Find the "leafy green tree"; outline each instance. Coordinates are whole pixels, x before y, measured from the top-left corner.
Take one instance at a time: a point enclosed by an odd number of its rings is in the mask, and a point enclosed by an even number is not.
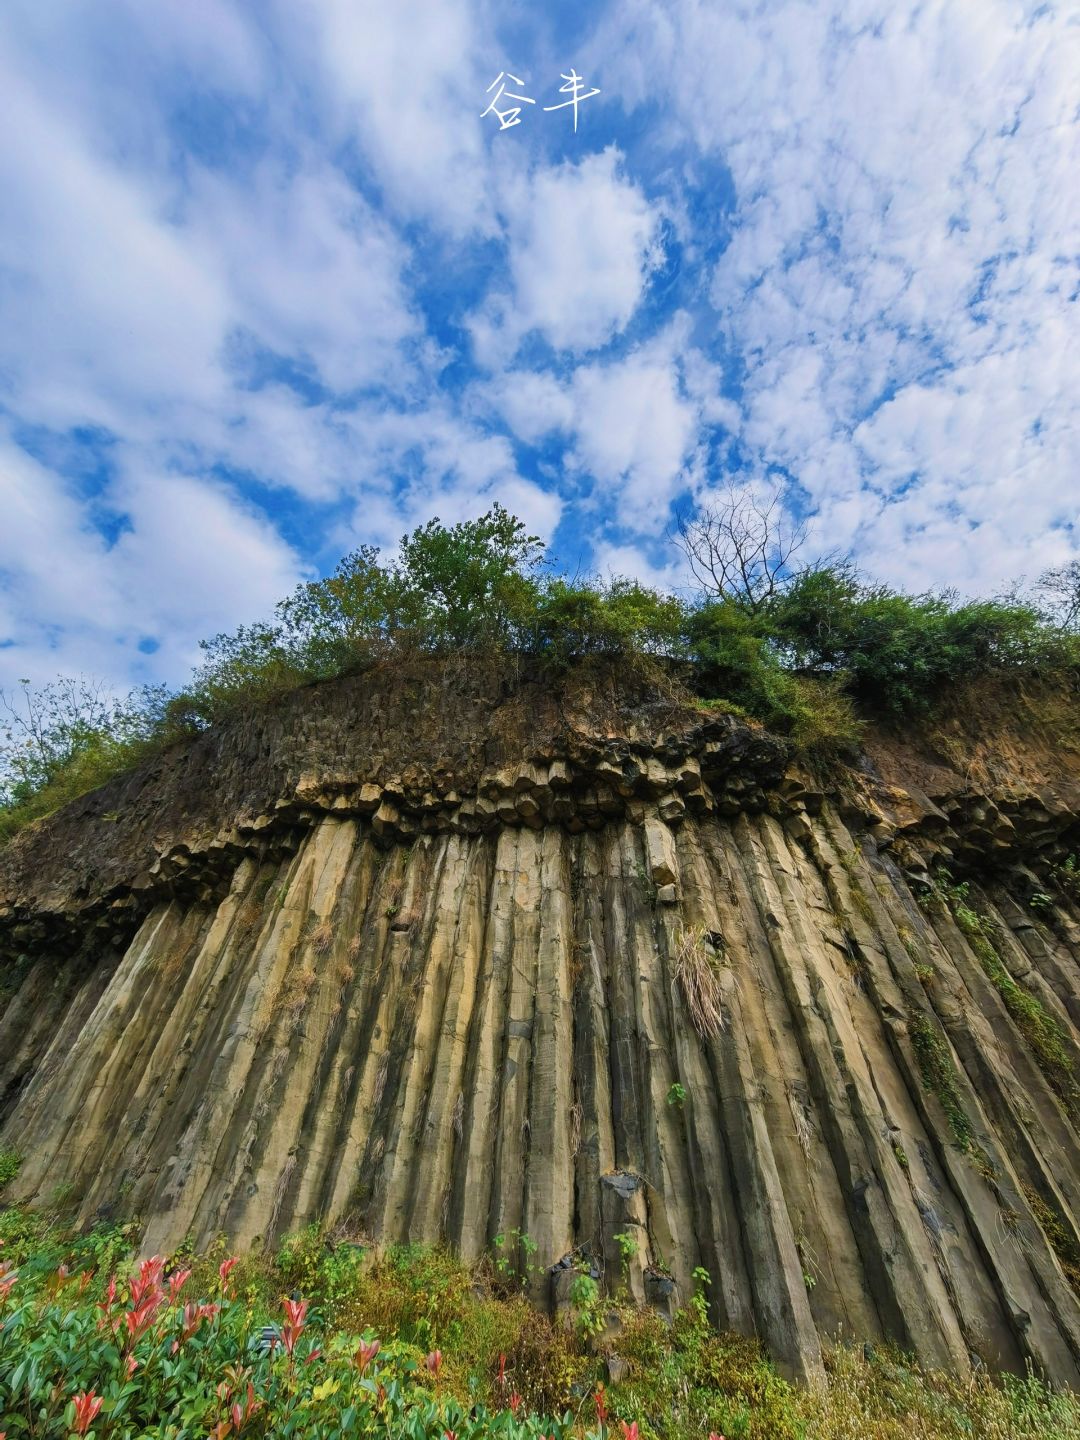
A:
[[[602,655],[617,656],[632,654],[675,656],[684,652],[685,611],[681,601],[628,579],[616,578],[605,584],[573,582],[555,576],[535,593],[533,610],[522,636],[523,647],[542,658],[549,666],[563,666],[579,658]]]
[[[117,697],[103,681],[85,677],[61,677],[35,689],[28,680],[21,680],[14,692],[0,691],[0,806],[16,806],[53,783],[76,764],[108,763],[124,747],[146,740],[161,720],[165,698],[164,687],[149,687]]]
[[[1035,607],[1004,598],[958,603],[953,593],[905,595],[886,586],[865,584],[850,564],[835,564],[805,570],[770,607],[767,618],[775,641],[788,667],[823,674],[843,672],[857,698],[881,710],[897,715],[926,710],[952,684],[979,674],[1074,663],[1076,647],[1050,630]]]
[[[363,546],[342,558],[331,577],[301,585],[276,608],[280,623],[279,643],[306,675],[315,678],[337,675],[378,658],[387,649],[393,633],[394,579],[379,565],[377,547]]]
[[[524,524],[497,503],[480,518],[447,527],[435,518],[402,539],[399,558],[388,579],[388,619],[392,632],[409,635],[420,648],[433,650],[483,648],[510,645],[535,601],[535,573],[543,561],[544,542],[528,532]]]

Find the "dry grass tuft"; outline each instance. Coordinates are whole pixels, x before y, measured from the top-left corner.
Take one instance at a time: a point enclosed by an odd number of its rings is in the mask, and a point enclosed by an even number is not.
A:
[[[299,1021],[306,1007],[317,979],[315,971],[308,968],[303,968],[293,973],[282,988],[278,1002],[286,1015],[294,1025]]]
[[[702,925],[683,927],[677,939],[673,959],[673,976],[681,989],[694,1026],[703,1038],[713,1037],[723,1030],[725,1022],[723,1013],[718,961],[714,948],[708,943],[706,927]]]
[[[569,1110],[570,1134],[570,1152],[572,1157],[576,1157],[580,1149],[582,1134],[584,1113],[583,1108],[579,1100],[575,1099]]]
[[[388,1054],[383,1054],[376,1075],[371,1104],[372,1112],[377,1112],[381,1104],[389,1072],[390,1058]]]
[[[804,1095],[798,1092],[794,1086],[787,1086],[787,1095],[793,1119],[794,1128],[797,1140],[805,1155],[809,1158],[813,1141],[816,1131],[808,1102]]]
[[[328,922],[324,921],[317,926],[311,933],[309,940],[310,945],[314,953],[321,955],[327,953],[332,946],[334,935],[333,929]]]
[[[270,1220],[268,1226],[268,1234],[276,1234],[282,1206],[291,1183],[292,1177],[297,1165],[297,1157],[294,1152],[289,1154],[280,1173],[275,1187]]]
[[[463,1130],[464,1100],[463,1092],[459,1090],[454,1105],[451,1120],[452,1131],[457,1142],[461,1142]]]

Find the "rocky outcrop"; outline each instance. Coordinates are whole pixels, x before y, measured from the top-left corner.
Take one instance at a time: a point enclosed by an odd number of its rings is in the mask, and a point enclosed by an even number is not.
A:
[[[716,1323],[760,1335],[787,1372],[812,1377],[833,1338],[893,1339],[933,1366],[1037,1367],[1062,1383],[1080,1384],[1080,1090],[1080,912],[1071,864],[1080,798],[1070,765],[981,794],[942,769],[931,792],[899,783],[896,757],[877,756],[827,784],[791,767],[785,744],[729,717],[655,702],[595,673],[553,693],[540,682],[459,684],[451,709],[444,675],[401,686],[352,680],[318,688],[167,756],[35,828],[0,855],[0,937],[11,995],[0,1017],[0,1142],[25,1156],[14,1195],[42,1202],[59,1188],[85,1221],[99,1214],[138,1216],[150,1249],[227,1234],[236,1245],[258,1245],[314,1218],[345,1224],[378,1242],[444,1238],[472,1258],[530,1237],[538,1302],[569,1306],[574,1262],[666,1312],[692,1291],[695,1266],[707,1269]]]

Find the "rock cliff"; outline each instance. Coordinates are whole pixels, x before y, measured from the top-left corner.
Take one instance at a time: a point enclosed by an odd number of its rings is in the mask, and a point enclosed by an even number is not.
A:
[[[24,832],[0,854],[0,1141],[24,1157],[14,1197],[44,1203],[60,1193],[82,1216],[137,1216],[154,1251],[226,1233],[238,1247],[264,1243],[314,1218],[345,1224],[378,1242],[445,1239],[471,1258],[529,1236],[537,1302],[568,1307],[575,1258],[645,1302],[670,1310],[706,1268],[716,1324],[759,1335],[788,1374],[812,1377],[832,1339],[894,1340],[933,1366],[1039,1370],[1080,1387],[1080,874],[1080,757],[1066,727],[1041,732],[1020,704],[1006,727],[969,714],[919,746],[871,734],[863,760],[821,781],[792,765],[784,743],[731,716],[680,705],[610,671],[585,671],[562,683],[430,664],[318,685],[170,751]]]

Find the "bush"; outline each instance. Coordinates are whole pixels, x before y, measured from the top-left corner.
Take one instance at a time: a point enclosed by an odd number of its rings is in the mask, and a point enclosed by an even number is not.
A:
[[[11,1181],[16,1178],[22,1163],[22,1158],[17,1152],[4,1147],[0,1152],[0,1195]]]
[[[910,596],[864,582],[849,564],[827,564],[796,573],[766,568],[761,583],[704,594],[691,604],[626,578],[589,582],[543,573],[544,544],[498,504],[482,517],[447,527],[433,519],[402,539],[397,557],[385,564],[372,546],[347,554],[329,577],[301,585],[276,607],[272,618],[202,642],[203,658],[186,689],[171,697],[159,688],[114,701],[102,685],[68,679],[9,701],[6,740],[0,728],[0,840],[177,739],[313,682],[364,669],[389,657],[462,654],[481,664],[491,656],[522,656],[552,673],[596,657],[619,661],[669,697],[707,696],[790,737],[807,757],[833,759],[858,748],[861,728],[855,709],[895,718],[926,713],[957,683],[980,676],[1080,671],[1080,637],[1059,616],[1011,598],[959,603],[951,594]]]
[[[882,586],[865,585],[851,567],[833,565],[802,572],[771,608],[769,619],[777,644],[788,666],[818,674],[843,674],[855,696],[870,707],[894,716],[926,712],[949,686],[986,673],[1070,667],[1080,663],[1078,638],[1051,628],[1034,607],[1012,600],[991,599],[958,604],[950,594],[908,596]]]
[[[817,676],[796,673],[784,666],[768,612],[751,612],[730,601],[708,601],[690,613],[687,623],[688,643],[696,665],[699,686],[710,693],[722,695],[744,714],[754,717],[780,733],[790,735],[798,750],[813,757],[831,758],[857,748],[861,730],[850,697],[844,691],[844,677],[839,673]]]
[[[825,1386],[801,1391],[781,1379],[754,1341],[713,1331],[702,1292],[668,1323],[651,1311],[617,1305],[619,1325],[608,1345],[624,1360],[624,1377],[604,1388],[605,1358],[585,1331],[560,1331],[520,1295],[500,1299],[487,1285],[485,1265],[473,1271],[438,1247],[400,1246],[378,1259],[352,1244],[334,1244],[315,1226],[285,1240],[275,1260],[229,1257],[223,1241],[206,1253],[131,1263],[135,1232],[106,1227],[78,1237],[27,1211],[0,1211],[0,1430],[8,1439],[82,1434],[104,1440],[303,1436],[318,1440],[387,1435],[463,1440],[565,1440],[702,1439],[713,1431],[733,1440],[848,1440],[897,1440],[915,1432],[929,1440],[957,1440],[975,1434],[1079,1440],[1080,1402],[1034,1381],[925,1375],[896,1355],[834,1350]]]
[[[685,609],[680,601],[627,579],[613,579],[606,584],[587,584],[555,578],[533,592],[530,613],[522,619],[520,640],[523,649],[556,669],[590,656],[677,656],[685,652]]]

